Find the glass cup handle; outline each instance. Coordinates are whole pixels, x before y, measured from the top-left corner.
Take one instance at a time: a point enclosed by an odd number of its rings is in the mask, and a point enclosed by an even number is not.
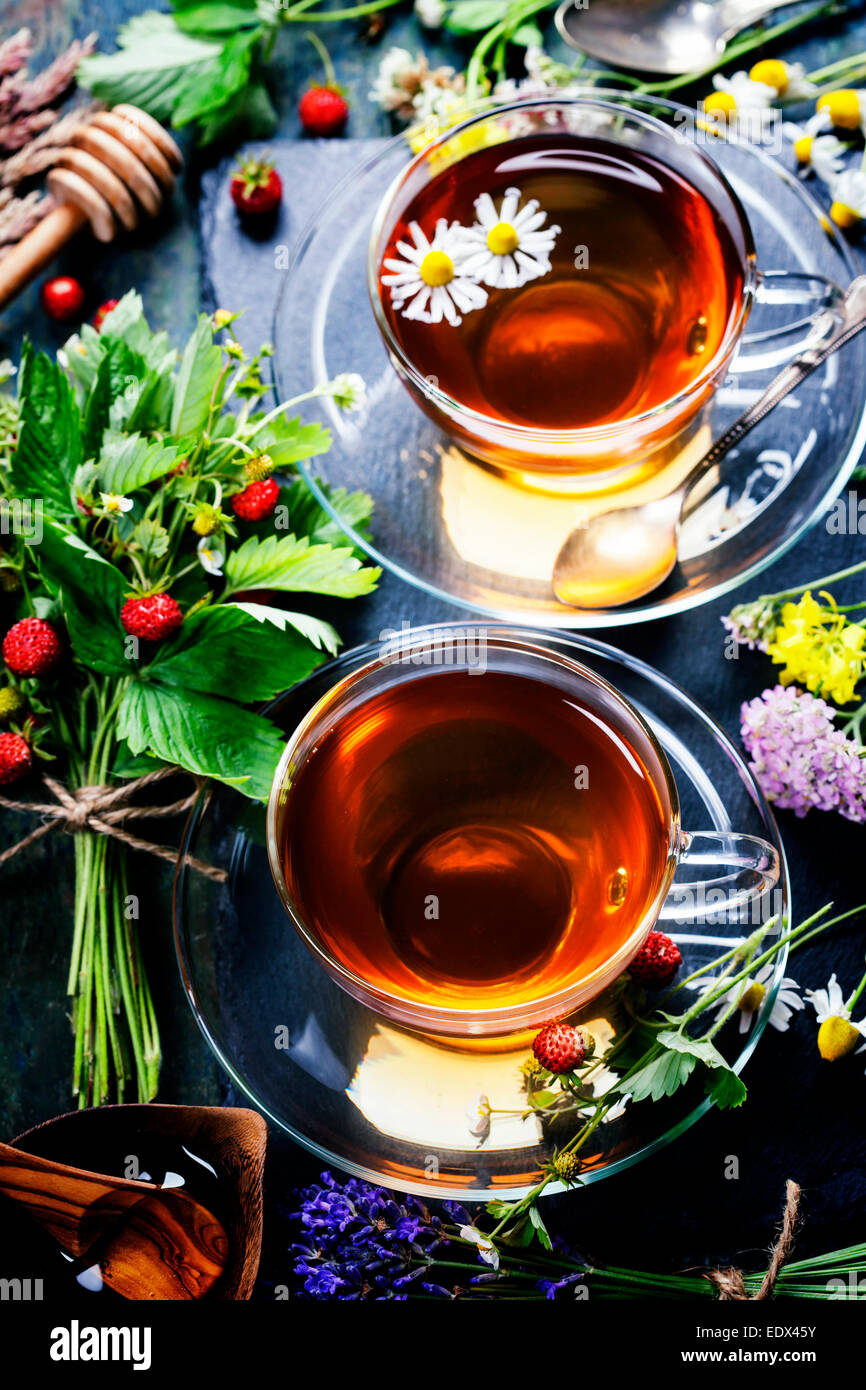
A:
[[[730,369],[734,376],[747,372],[777,368],[807,348],[820,344],[838,323],[838,310],[845,294],[844,288],[826,277],[814,273],[779,269],[759,272],[756,293],[756,303],[768,305],[792,305],[795,311],[791,319],[774,327],[754,330],[744,334]]]
[[[756,836],[722,831],[682,832],[677,874],[659,915],[658,921],[697,922],[749,906],[778,884],[780,873],[780,859],[777,851],[770,843]],[[719,869],[716,874],[706,878],[676,881],[683,865]]]

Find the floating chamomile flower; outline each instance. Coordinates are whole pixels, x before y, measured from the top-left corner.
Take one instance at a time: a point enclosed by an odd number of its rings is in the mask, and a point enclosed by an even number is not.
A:
[[[432,240],[428,239],[416,222],[411,223],[409,229],[414,245],[401,241],[396,245],[403,258],[385,258],[384,265],[389,273],[382,275],[382,282],[390,288],[391,302],[406,318],[432,324],[445,320],[453,326],[460,324],[462,314],[483,307],[487,301],[487,291],[465,273],[467,246],[465,231],[456,224],[449,226],[446,219],[439,219]]]
[[[470,252],[464,264],[465,273],[494,288],[513,289],[548,273],[551,268],[550,255],[560,228],[555,225],[544,227],[547,214],[539,209],[538,200],[532,199],[519,208],[521,194],[516,188],[508,188],[498,209],[491,196],[485,192],[474,201],[478,222],[466,231],[465,240]]]
[[[855,228],[866,216],[866,170],[858,169],[849,169],[832,179],[829,186],[832,201],[830,211],[830,216],[835,224],[845,230]]]
[[[843,993],[834,973],[830,978],[826,989],[807,990],[806,995],[815,1010],[819,1025],[818,1036],[818,1048],[823,1060],[836,1060],[853,1052],[861,1038],[866,1038],[866,1018],[855,1024],[850,1018],[851,1009],[845,1002]]]
[[[716,1013],[717,1020],[735,1003],[739,1012],[739,1031],[742,1035],[750,1030],[762,1006],[775,969],[774,961],[768,961],[755,975],[753,979],[742,981],[732,986],[719,998]],[[798,992],[799,987],[793,978],[785,977],[782,981],[774,1002],[769,1021],[771,1026],[780,1031],[788,1031],[792,1011],[803,1009],[804,1003]],[[723,981],[718,977],[702,977],[687,984],[687,988],[699,990],[702,997]]]

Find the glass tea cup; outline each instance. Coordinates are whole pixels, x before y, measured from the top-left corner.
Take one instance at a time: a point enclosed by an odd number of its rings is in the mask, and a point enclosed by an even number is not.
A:
[[[838,300],[842,290],[821,277],[800,271],[758,269],[752,232],[740,200],[704,146],[713,141],[684,109],[670,104],[673,126],[611,94],[613,99],[556,96],[527,99],[480,111],[458,126],[442,132],[402,169],[383,196],[373,223],[368,248],[367,279],[374,316],[396,372],[423,411],[467,453],[505,472],[512,480],[555,491],[594,492],[629,486],[657,473],[678,458],[707,419],[710,403],[741,343],[754,301],[805,305],[796,323],[761,331],[762,348],[774,337],[786,339],[783,349],[772,356],[777,366],[801,349],[819,314]],[[520,182],[520,173],[510,173],[527,141],[568,140],[606,155],[619,168],[628,169],[629,161],[645,161],[633,174],[637,182],[653,167],[665,171],[672,187],[688,187],[706,213],[705,231],[712,223],[724,237],[731,274],[730,294],[713,350],[705,352],[700,340],[700,315],[682,329],[684,339],[697,334],[688,377],[671,396],[588,426],[545,428],[508,418],[507,405],[496,412],[466,402],[452,380],[447,384],[403,342],[399,312],[388,312],[390,290],[383,280],[383,260],[399,231],[437,180],[456,190],[464,186],[481,151],[490,154],[504,178]],[[545,355],[543,346],[534,357],[528,350],[522,368],[527,392],[545,391]],[[575,271],[574,284],[592,283],[594,247],[580,248],[589,254],[588,266]],[[641,356],[633,342],[630,361]],[[532,282],[533,294],[544,282],[540,278]],[[605,334],[604,323],[595,323],[595,332]],[[643,364],[651,381],[654,367]],[[561,265],[554,278],[564,282]]]
[[[405,633],[386,642],[377,657],[341,680],[313,707],[290,737],[275,775],[267,812],[268,858],[277,890],[291,922],[322,967],[345,991],[388,1021],[453,1040],[511,1036],[570,1013],[597,996],[623,972],[657,921],[699,921],[711,903],[713,914],[747,909],[777,884],[780,870],[776,849],[756,836],[682,830],[676,783],[659,741],[637,710],[604,679],[522,630],[474,625]],[[706,880],[691,876],[710,864],[718,871]]]

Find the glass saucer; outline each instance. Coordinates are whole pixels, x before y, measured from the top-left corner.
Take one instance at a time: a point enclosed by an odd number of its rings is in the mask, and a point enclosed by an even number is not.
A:
[[[420,410],[396,376],[375,323],[366,288],[366,245],[374,213],[392,180],[412,157],[404,137],[396,138],[343,179],[322,205],[297,242],[277,303],[274,330],[274,381],[281,400],[348,369],[362,373],[369,387],[368,405],[360,414],[344,415],[328,400],[310,408],[333,429],[331,452],[299,467],[324,508],[340,522],[324,488],[364,489],[375,499],[371,540],[345,524],[346,534],[378,563],[432,595],[501,619],[567,629],[612,627],[684,611],[732,589],[770,564],[817,520],[851,475],[866,441],[866,335],[853,341],[802,384],[722,462],[681,531],[679,564],[665,585],[636,603],[614,610],[576,610],[557,602],[550,583],[555,557],[569,530],[589,513],[575,498],[521,488],[462,453]],[[761,271],[788,270],[848,284],[857,272],[849,249],[802,183],[770,155],[747,143],[715,137],[708,148],[739,196],[751,222]],[[759,394],[786,360],[779,330],[791,326],[786,342],[805,336],[803,304],[792,304],[790,290],[770,279],[775,302],[756,305],[731,373],[714,398],[707,425],[671,469],[671,491],[687,469]],[[673,103],[605,92],[596,95],[647,110],[680,125],[695,114]]]
[[[564,1118],[549,1128],[518,1114],[493,1115],[489,1138],[472,1137],[466,1106],[483,1093],[495,1109],[519,1111],[525,1103],[519,1069],[532,1039],[486,1040],[471,1051],[393,1026],[342,991],[317,964],[286,917],[272,882],[265,847],[265,810],[227,787],[212,784],[199,798],[186,828],[182,851],[228,871],[228,881],[219,884],[179,865],[175,886],[175,942],[182,980],[197,1021],[221,1064],[254,1105],[325,1163],[401,1190],[467,1198],[520,1195],[537,1182],[552,1153],[571,1133]],[[619,689],[650,721],[673,767],[687,826],[758,834],[777,846],[784,867],[779,888],[747,921],[725,920],[672,930],[690,971],[714,958],[776,910],[788,915],[790,888],[783,848],[771,813],[740,755],[724,733],[682,690],[650,666],[593,639],[547,632],[544,644],[589,666]],[[586,1157],[584,1182],[597,1181],[640,1161],[683,1132],[710,1108],[700,1089],[688,1086],[669,1099],[628,1107],[621,1117],[595,1132],[601,1137]],[[270,716],[289,732],[328,687],[377,654],[372,643],[342,655],[268,707]],[[719,1035],[721,1048],[738,1072],[749,1058],[768,1020],[785,965],[784,950],[750,1034],[742,1037],[731,1024]],[[602,1042],[616,1024],[615,1004],[601,997],[579,1016]],[[538,641],[538,632],[515,628],[515,635]]]

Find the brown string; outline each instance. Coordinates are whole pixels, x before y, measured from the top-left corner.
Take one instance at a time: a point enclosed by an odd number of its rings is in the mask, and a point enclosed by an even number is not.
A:
[[[74,834],[87,831],[109,836],[132,848],[173,863],[178,859],[176,851],[137,836],[123,826],[134,820],[170,817],[187,812],[198,798],[199,786],[189,796],[165,805],[133,805],[130,798],[153,784],[177,773],[178,769],[167,766],[114,787],[106,785],[90,785],[71,791],[51,777],[43,774],[42,783],[55,798],[54,802],[23,802],[0,796],[0,806],[8,810],[40,815],[45,818],[41,825],[0,854],[0,867],[55,828]],[[187,855],[183,861],[192,869],[217,882],[226,882],[227,872]]]
[[[788,1179],[786,1186],[786,1202],[779,1236],[771,1251],[770,1261],[758,1292],[751,1296],[746,1290],[742,1271],[735,1268],[719,1268],[708,1271],[705,1276],[719,1291],[719,1301],[764,1300],[772,1297],[781,1269],[793,1250],[801,1190],[798,1184]]]

